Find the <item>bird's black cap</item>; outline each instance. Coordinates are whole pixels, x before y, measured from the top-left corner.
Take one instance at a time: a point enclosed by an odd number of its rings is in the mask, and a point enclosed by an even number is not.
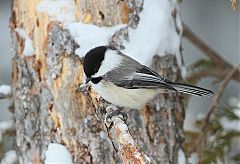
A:
[[[84,62],[83,65],[84,71],[87,77],[91,77],[93,75],[98,72],[99,69],[103,60],[104,60],[105,53],[108,48],[108,46],[98,46],[100,47],[96,47],[87,52],[84,58]]]

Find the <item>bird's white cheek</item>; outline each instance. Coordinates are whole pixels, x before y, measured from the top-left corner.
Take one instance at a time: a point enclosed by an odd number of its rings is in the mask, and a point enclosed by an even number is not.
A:
[[[105,59],[103,60],[99,69],[98,72],[91,76],[94,77],[99,77],[104,75],[108,72],[112,70],[118,66],[119,64],[120,66],[121,60],[121,56],[117,54],[117,51],[109,50],[105,53]]]

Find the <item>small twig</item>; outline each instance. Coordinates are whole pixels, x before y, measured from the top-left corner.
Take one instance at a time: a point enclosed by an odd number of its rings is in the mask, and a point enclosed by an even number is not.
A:
[[[216,63],[226,67],[231,68],[233,67],[230,63],[223,59],[220,54],[219,54],[214,50],[211,48],[195,34],[187,25],[183,24],[183,36],[185,37],[190,41],[203,52],[211,59]]]
[[[221,80],[225,77],[226,77],[229,71],[231,71],[231,69],[226,69],[219,67],[216,67],[212,68],[201,70],[197,72],[191,74],[185,78],[185,81],[190,82],[194,81],[195,80],[200,80],[201,78],[210,77],[214,77]],[[234,73],[236,74],[232,76],[232,80],[235,80],[236,82],[240,82],[240,70],[239,70]]]
[[[185,79],[187,82],[191,82],[195,80],[198,80],[205,77],[215,77],[222,80],[223,79],[225,78],[232,69],[229,69],[216,66],[216,67],[209,68],[194,72],[185,78]],[[240,71],[236,71],[234,75],[232,76],[232,80],[235,80],[236,82],[240,82]]]
[[[202,129],[203,130],[204,130],[209,122],[210,118],[212,114],[216,108],[220,100],[227,85],[230,81],[234,75],[239,69],[239,66],[235,66],[237,67],[234,67],[224,79],[220,86],[219,87],[210,105],[210,107],[205,119],[205,124]]]
[[[234,66],[221,57],[221,55],[211,48],[194,33],[187,25],[183,24],[183,36],[185,37],[193,44],[203,52],[216,64],[216,67],[207,70],[203,70],[199,72],[197,72],[192,74],[186,78],[187,82],[188,80],[190,81],[193,79],[198,79],[204,77],[211,76],[219,78],[223,78],[223,77],[227,76],[228,72],[232,70]],[[240,82],[240,70],[238,70],[232,78],[233,79],[239,82]]]

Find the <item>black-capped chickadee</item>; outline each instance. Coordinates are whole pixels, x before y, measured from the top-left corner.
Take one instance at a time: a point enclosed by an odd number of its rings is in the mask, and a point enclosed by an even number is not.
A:
[[[209,96],[213,95],[213,92],[209,90],[195,86],[179,83],[172,82],[157,73],[149,68],[143,65],[116,49],[108,46],[100,46],[90,50],[85,56],[83,65],[86,78],[86,84],[90,81],[93,88],[102,98],[116,106],[137,109],[139,109],[158,94],[161,92],[172,91],[182,92],[193,95],[202,96]]]

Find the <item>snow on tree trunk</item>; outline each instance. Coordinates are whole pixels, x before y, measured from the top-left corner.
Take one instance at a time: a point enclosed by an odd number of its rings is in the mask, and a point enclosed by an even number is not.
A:
[[[14,108],[14,116],[16,124],[16,148],[20,163],[26,163],[39,161],[44,161],[46,157],[46,152],[50,143],[58,143],[64,145],[71,154],[73,163],[118,163],[122,161],[135,163],[147,161],[133,160],[133,156],[126,154],[122,155],[115,151],[104,124],[95,117],[95,111],[90,100],[82,93],[76,92],[83,77],[82,58],[88,49],[98,45],[110,44],[120,49],[125,53],[142,63],[152,67],[156,71],[174,81],[181,81],[181,75],[177,58],[180,54],[180,50],[182,29],[178,3],[173,0],[129,0],[125,1],[111,0],[92,1],[82,0],[60,0],[56,1],[50,0],[36,0],[32,1],[14,0],[12,8],[11,27],[14,58],[12,65],[12,104]],[[131,134],[140,152],[148,156],[152,163],[177,163],[179,150],[182,150],[184,110],[181,97],[175,93],[161,94],[142,110],[130,109],[124,110],[128,116],[127,124]],[[91,92],[92,98],[95,93]]]

